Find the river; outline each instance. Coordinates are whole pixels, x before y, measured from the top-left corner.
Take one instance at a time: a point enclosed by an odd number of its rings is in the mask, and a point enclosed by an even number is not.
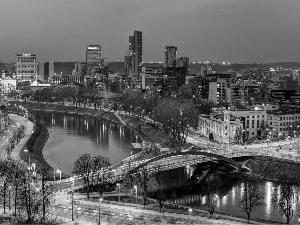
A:
[[[142,141],[134,132],[123,126],[104,120],[100,121],[93,118],[86,118],[74,115],[68,115],[56,113],[38,113],[44,120],[49,132],[49,138],[44,148],[43,153],[46,161],[54,168],[61,168],[63,173],[72,174],[72,170],[74,162],[81,154],[88,153],[93,157],[99,155],[109,158],[112,164],[118,163],[132,153],[138,153],[132,149],[131,143]],[[237,216],[246,216],[239,208],[239,202],[242,192],[242,180],[231,180],[221,187],[219,191],[220,198],[217,201],[217,211],[220,212]],[[252,214],[251,218],[259,218],[275,221],[286,222],[285,217],[281,215],[275,210],[271,204],[271,199],[274,189],[278,184],[270,182],[259,182],[259,188],[265,197],[264,199],[265,205]],[[176,203],[184,204],[196,208],[206,209],[205,203],[206,201],[206,196],[201,194],[201,190],[192,192],[186,191],[184,194],[176,198]],[[176,175],[175,185],[179,185],[185,183],[188,178],[195,172],[193,167],[188,168],[179,169],[171,172]],[[295,215],[290,224],[297,224],[299,216]],[[31,113],[30,116],[36,119],[37,113]]]
[[[138,153],[132,147],[131,143],[140,142],[140,138],[132,131],[124,126],[113,123],[106,120],[100,120],[92,118],[86,118],[74,115],[68,115],[56,113],[55,114],[49,113],[29,113],[31,117],[35,118],[41,114],[49,133],[49,138],[43,150],[43,155],[46,161],[54,168],[60,168],[62,172],[71,175],[74,162],[78,159],[81,154],[88,153],[93,157],[100,155],[109,158],[111,163],[115,164],[130,156],[131,153]]]

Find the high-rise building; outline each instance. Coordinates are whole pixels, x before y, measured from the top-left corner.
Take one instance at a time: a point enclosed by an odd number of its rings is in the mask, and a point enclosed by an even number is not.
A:
[[[142,32],[140,31],[134,31],[134,36],[130,36],[129,39],[130,43],[129,44],[129,50],[133,49],[132,50],[132,76],[134,77],[138,77],[138,75],[141,71],[141,65],[140,65],[142,62]]]
[[[37,69],[36,54],[17,54],[17,59],[16,68],[17,72],[16,76],[18,80],[27,81],[33,81],[37,79]]]
[[[176,67],[177,50],[177,47],[175,46],[166,46],[165,49],[165,67]]]
[[[101,68],[101,46],[99,45],[89,45],[88,47],[87,45],[86,56],[86,73],[87,75],[91,75],[93,74],[95,70],[99,69],[100,66]]]
[[[55,75],[54,68],[54,61],[52,60],[50,61],[49,62],[49,75],[48,80],[52,82],[53,80],[53,76]]]
[[[44,59],[42,62],[38,63],[38,80],[43,81],[44,81],[44,73],[45,75],[44,64],[45,64]]]
[[[52,60],[48,62],[44,62],[44,59],[42,62],[38,63],[38,79],[44,82],[52,82],[53,80],[53,76],[55,75],[54,68],[54,61]]]
[[[177,67],[182,67],[186,69],[186,76],[190,75],[189,74],[189,57],[180,57],[179,59],[178,57],[177,63]]]

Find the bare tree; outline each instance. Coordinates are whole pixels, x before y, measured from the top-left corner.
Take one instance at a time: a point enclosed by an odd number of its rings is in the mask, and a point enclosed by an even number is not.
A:
[[[75,161],[73,169],[73,174],[81,175],[83,178],[84,188],[87,194],[87,198],[89,198],[90,191],[91,189],[91,185],[93,181],[92,171],[95,169],[95,165],[97,165],[99,169],[106,167],[110,165],[109,159],[101,156],[96,157],[92,160],[91,155],[86,153],[87,154],[83,154]]]
[[[147,203],[147,200],[148,194],[150,183],[150,178],[151,180],[150,174],[147,168],[147,166],[143,166],[137,174],[137,178],[140,188],[141,186],[141,191],[143,198],[144,206],[144,210]]]
[[[93,168],[94,174],[97,173],[97,175],[94,180],[94,182],[98,187],[99,194],[101,197],[103,193],[106,188],[107,188],[108,184],[108,177],[104,175],[103,170],[108,167],[112,165],[111,164],[108,158],[100,156],[98,156],[93,158],[94,170]]]
[[[203,184],[203,188],[207,196],[207,208],[212,218],[213,214],[214,213],[217,206],[217,202],[218,198],[217,191],[219,187],[220,187],[222,182],[221,182],[220,178],[216,177],[209,176],[205,181]]]
[[[126,170],[123,182],[123,186],[126,190],[131,191],[132,191],[133,186],[135,181],[134,172],[131,159],[130,159],[127,164],[127,172]]]
[[[239,144],[240,144],[243,137],[243,131],[242,127],[237,127],[236,132],[235,130],[235,135],[236,143]]]
[[[192,102],[181,102],[176,100],[168,99],[163,99],[159,104],[154,110],[154,119],[161,124],[166,134],[171,135],[174,140],[181,143],[185,143],[191,127],[196,128],[198,125],[197,113],[194,107]]]
[[[38,171],[41,181],[41,195],[39,199],[38,198],[38,203],[42,203],[40,204],[42,207],[42,216],[41,220],[44,221],[46,220],[46,210],[50,204],[51,199],[50,195],[51,196],[54,191],[54,185],[50,184],[51,183],[46,183],[46,181],[49,175],[50,175],[49,170],[45,167],[41,167]]]
[[[296,196],[298,196],[298,192],[296,187],[294,183],[289,183],[286,179],[282,179],[282,180],[281,184],[276,187],[273,193],[272,198],[272,203],[274,207],[274,209],[278,209],[279,212],[286,217],[286,222],[288,225],[291,219],[292,219],[294,215],[294,211],[293,206],[296,202]]]
[[[240,206],[241,210],[247,214],[247,220],[248,224],[251,216],[251,213],[255,211],[258,208],[264,205],[263,199],[264,199],[263,195],[259,190],[258,184],[256,182],[248,181],[247,181],[242,184],[243,186],[243,191],[242,196],[240,200]]]
[[[167,178],[166,178],[162,172],[162,166],[159,164],[154,167],[155,171],[154,177],[155,179],[156,184],[157,200],[159,204],[160,212],[161,212],[167,197],[166,189],[163,185]]]

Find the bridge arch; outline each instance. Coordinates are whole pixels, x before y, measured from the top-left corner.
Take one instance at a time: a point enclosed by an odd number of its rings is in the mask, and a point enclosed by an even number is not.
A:
[[[202,150],[197,150],[197,147],[193,147],[191,150],[184,152],[171,153],[167,153],[162,155],[157,156],[141,164],[134,168],[133,168],[131,172],[134,173],[138,171],[140,169],[154,162],[174,156],[186,156],[191,155],[198,156],[203,156],[208,157],[213,159],[211,160],[221,160],[226,162],[230,164],[235,167],[238,171],[243,172],[251,172],[251,170],[245,167],[240,163],[237,162],[230,158],[228,158],[222,155],[216,154],[211,152],[207,152]]]

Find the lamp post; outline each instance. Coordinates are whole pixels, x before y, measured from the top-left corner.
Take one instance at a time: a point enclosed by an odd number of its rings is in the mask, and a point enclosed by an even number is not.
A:
[[[98,217],[98,225],[100,225],[101,224],[100,217],[101,203],[102,199],[100,196],[99,201],[99,207],[98,212],[99,210]]]
[[[267,142],[267,148],[268,146],[267,151],[267,155],[268,157],[269,149],[269,145],[270,141],[268,137]]]
[[[56,174],[55,176],[56,172],[54,167],[53,169],[54,170],[53,173],[53,178],[55,182],[56,180]]]
[[[9,193],[9,197],[8,195],[9,199],[9,210],[11,210],[11,186],[8,187]]]
[[[120,183],[117,183],[117,186],[119,190],[119,206],[120,204]]]
[[[134,185],[134,188],[136,196],[136,206],[138,206],[137,203],[137,185]]]
[[[28,164],[30,164],[30,152],[26,149],[24,149],[24,152],[27,153],[28,151],[29,156],[28,160]]]
[[[61,193],[61,169],[59,169],[58,168],[57,173],[59,173],[60,177],[59,188]]]
[[[73,177],[71,178],[72,182],[72,221],[74,221],[74,182],[75,178]]]

